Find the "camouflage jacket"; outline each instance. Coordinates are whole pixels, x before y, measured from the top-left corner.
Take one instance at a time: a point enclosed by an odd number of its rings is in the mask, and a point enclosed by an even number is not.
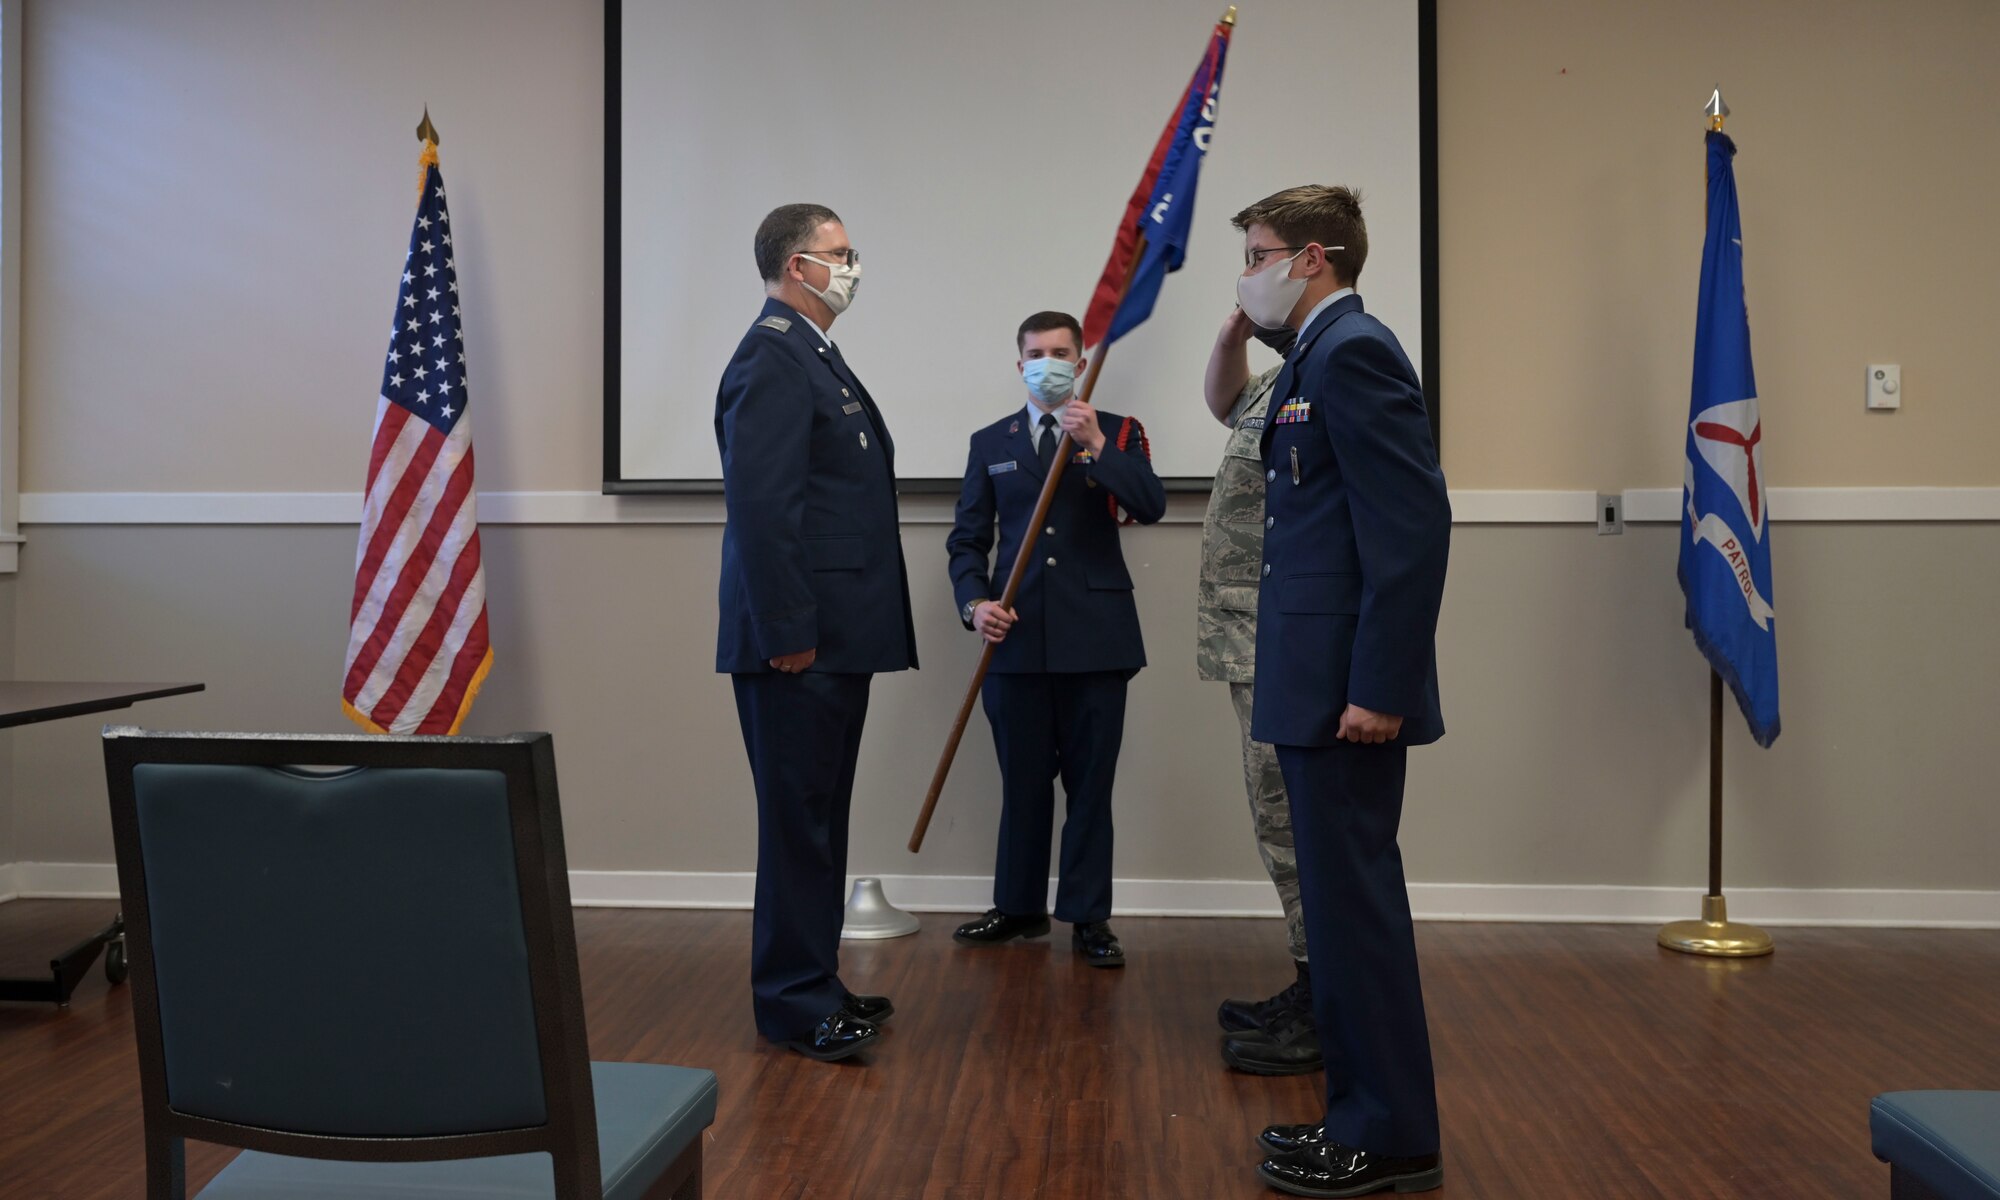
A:
[[[1197,668],[1200,679],[1250,683],[1254,678],[1259,572],[1262,559],[1265,484],[1260,447],[1271,389],[1281,367],[1273,366],[1249,381],[1232,410],[1232,432],[1216,475],[1204,522],[1197,618]]]

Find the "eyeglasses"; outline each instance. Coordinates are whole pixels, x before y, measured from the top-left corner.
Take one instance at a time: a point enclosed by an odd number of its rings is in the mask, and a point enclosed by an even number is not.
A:
[[[843,249],[815,250],[804,250],[797,252],[801,256],[824,259],[834,260],[848,266],[858,266],[860,261],[858,250],[851,248]]]
[[[1260,267],[1266,255],[1282,251],[1298,252],[1306,248],[1305,246],[1282,246],[1264,248],[1246,251],[1245,258],[1246,266],[1254,269]],[[1344,246],[1323,246],[1322,249],[1329,252],[1346,249]]]

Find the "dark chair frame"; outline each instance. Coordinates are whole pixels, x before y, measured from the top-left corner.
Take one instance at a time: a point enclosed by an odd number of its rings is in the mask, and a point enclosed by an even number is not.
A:
[[[411,1162],[544,1152],[552,1155],[557,1200],[601,1200],[600,1158],[552,740],[545,732],[486,738],[463,737],[149,732],[129,725],[105,728],[104,747],[120,889],[130,941],[129,962],[143,1107],[148,1200],[186,1200],[184,1141],[188,1139],[289,1156],[368,1162]],[[169,1104],[147,885],[141,853],[133,772],[142,763],[218,765],[479,769],[498,771],[506,780],[547,1119],[545,1125],[457,1135],[400,1138],[317,1135],[244,1125],[176,1112]],[[702,1138],[698,1137],[647,1194],[665,1200],[700,1197]]]

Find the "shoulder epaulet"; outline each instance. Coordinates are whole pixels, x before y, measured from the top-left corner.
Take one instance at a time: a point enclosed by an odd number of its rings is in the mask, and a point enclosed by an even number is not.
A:
[[[764,318],[755,324],[759,327],[769,328],[781,333],[788,332],[791,325],[791,320],[775,315]]]

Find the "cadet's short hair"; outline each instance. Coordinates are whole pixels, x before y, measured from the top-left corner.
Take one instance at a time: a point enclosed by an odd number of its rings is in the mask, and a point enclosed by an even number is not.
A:
[[[830,209],[816,204],[787,204],[772,210],[761,222],[755,235],[754,250],[758,269],[765,283],[780,283],[785,263],[795,254],[805,250],[818,227],[829,221],[839,221],[839,217]]]
[[[1287,245],[1300,246],[1316,242],[1323,247],[1340,283],[1355,285],[1367,257],[1368,244],[1359,191],[1340,186],[1304,185],[1280,191],[1243,209],[1231,221],[1238,230],[1246,230],[1253,225],[1265,225]]]
[[[1049,310],[1035,313],[1024,320],[1017,331],[1017,354],[1022,352],[1026,336],[1031,333],[1040,333],[1063,329],[1069,330],[1072,334],[1078,354],[1082,354],[1083,346],[1082,328],[1076,318],[1064,312]]]

